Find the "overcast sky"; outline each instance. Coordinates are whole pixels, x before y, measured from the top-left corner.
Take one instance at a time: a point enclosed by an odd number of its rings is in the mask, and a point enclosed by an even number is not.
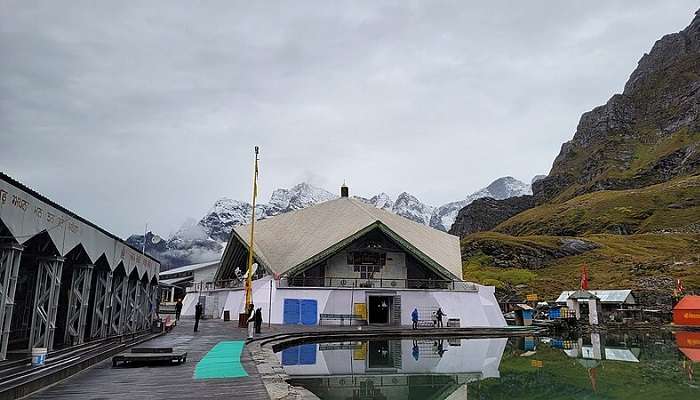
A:
[[[345,179],[354,194],[371,196],[383,190],[393,196],[405,190],[433,206],[460,199],[505,174],[528,182],[536,174],[547,173],[562,143],[572,137],[581,114],[620,92],[638,60],[662,35],[681,30],[691,22],[698,1],[485,1],[480,5],[473,1],[283,1],[132,1],[52,1],[0,1],[0,169],[84,217],[123,237],[142,230],[145,222],[164,236],[178,228],[187,217],[200,218],[220,196],[249,200],[253,145],[261,146],[260,192],[265,203],[273,189],[306,181],[335,192]]]

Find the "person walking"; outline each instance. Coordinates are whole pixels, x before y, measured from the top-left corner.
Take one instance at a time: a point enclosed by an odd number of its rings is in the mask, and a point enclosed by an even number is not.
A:
[[[443,327],[443,321],[442,323],[443,316],[447,315],[441,310],[443,309],[439,308],[438,309],[436,313],[437,325],[438,329],[439,328]]]
[[[254,315],[254,324],[255,334],[260,334],[261,332],[261,327],[263,320],[261,308],[257,308]]]
[[[195,308],[195,317],[194,332],[198,332],[198,330],[199,322],[203,315],[203,308],[202,304],[198,302]]]
[[[175,305],[175,313],[176,320],[177,322],[180,318],[181,313],[183,306],[182,299],[178,298]]]
[[[418,319],[419,317],[417,308],[414,308],[414,309],[411,315],[413,327],[413,330],[416,330],[418,326]]]

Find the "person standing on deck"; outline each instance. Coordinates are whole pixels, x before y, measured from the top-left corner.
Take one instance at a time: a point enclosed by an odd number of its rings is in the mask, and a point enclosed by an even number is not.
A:
[[[261,327],[263,320],[261,308],[257,308],[254,315],[254,324],[255,334],[260,334],[261,332]]]
[[[183,306],[182,299],[178,298],[175,307],[176,320],[177,322],[180,318],[181,313]]]
[[[198,332],[198,328],[199,322],[202,317],[203,312],[203,308],[202,304],[198,302],[195,308],[195,317],[194,332]]]
[[[438,308],[437,313],[436,311],[437,327],[439,328],[443,327],[442,317],[446,315],[442,310],[441,308]]]
[[[418,317],[419,317],[417,309],[415,307],[411,315],[412,319],[413,327],[414,330],[416,330],[418,325]]]
[[[254,337],[254,327],[255,323],[254,322],[255,317],[254,306],[252,302],[248,307],[248,317],[247,324],[248,334],[248,338],[251,339]]]

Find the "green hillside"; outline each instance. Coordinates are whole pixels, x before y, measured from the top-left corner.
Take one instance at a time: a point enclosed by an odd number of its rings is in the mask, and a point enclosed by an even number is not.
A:
[[[561,291],[579,287],[580,267],[586,265],[589,271],[591,287],[608,289],[627,288],[656,291],[670,294],[674,286],[674,278],[682,278],[687,288],[700,288],[700,234],[643,234],[627,235],[597,234],[578,237],[532,236],[513,236],[492,232],[483,232],[470,235],[462,239],[464,279],[495,286],[508,292],[537,293],[548,299],[556,297]],[[575,254],[565,246],[566,241],[575,240],[594,245],[592,249]]]
[[[515,235],[577,235],[603,233],[625,234],[657,232],[700,232],[700,175],[684,178],[680,178],[667,182],[639,189],[600,191],[579,196],[562,203],[545,204],[523,212],[498,225],[494,231]]]

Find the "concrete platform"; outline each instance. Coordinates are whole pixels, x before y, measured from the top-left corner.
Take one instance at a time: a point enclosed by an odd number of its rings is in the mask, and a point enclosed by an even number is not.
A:
[[[107,360],[81,373],[33,395],[30,399],[62,400],[73,399],[125,399],[134,400],[159,398],[170,399],[205,399],[209,400],[222,399],[265,399],[269,397],[258,372],[250,357],[249,352],[244,349],[241,359],[244,368],[249,376],[240,378],[195,380],[194,373],[197,364],[218,342],[245,339],[246,332],[236,327],[236,323],[219,320],[201,320],[198,333],[192,333],[193,320],[181,320],[171,333],[142,344],[146,347],[171,347],[176,351],[187,351],[187,362],[180,365],[112,368],[111,360]]]

